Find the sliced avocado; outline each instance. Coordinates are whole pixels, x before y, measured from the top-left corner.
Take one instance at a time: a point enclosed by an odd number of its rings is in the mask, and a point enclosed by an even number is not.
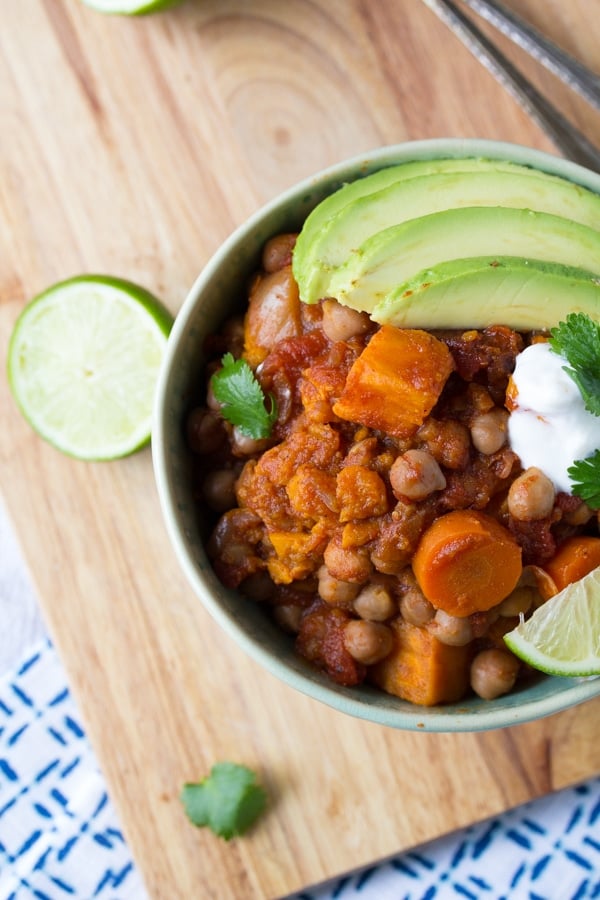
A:
[[[410,161],[376,171],[344,185],[317,205],[308,216],[298,237],[293,256],[293,272],[300,288],[300,296],[304,302],[316,302],[322,297],[317,286],[312,284],[314,263],[320,259],[319,246],[324,230],[328,229],[333,219],[349,204],[406,180],[434,174],[504,172],[558,180],[556,176],[552,176],[533,168],[508,161],[471,157],[458,157]],[[424,211],[419,211],[416,215],[423,215]]]
[[[510,171],[477,171],[428,174],[399,180],[371,193],[348,202],[324,224],[304,258],[304,264],[310,261],[310,272],[304,269],[302,251],[296,261],[301,280],[301,299],[313,302],[327,295],[331,273],[370,237],[387,228],[415,218],[452,208],[486,206],[497,206],[530,209],[564,217],[600,230],[600,196],[566,179],[538,172],[532,177],[532,170],[524,167],[515,167]]]
[[[600,320],[600,277],[584,269],[525,258],[487,256],[452,260],[422,271],[390,292],[375,308],[371,315],[376,322],[406,328],[481,328],[495,324],[503,324],[516,330],[548,329],[557,325],[568,312],[581,312]]]
[[[469,207],[446,210],[410,220],[377,233],[356,250],[348,260],[334,272],[329,284],[328,295],[353,308],[370,313],[390,292],[422,270],[451,260],[474,256],[516,256],[583,268],[593,273],[600,273],[600,232],[566,218],[541,212],[501,207]]]

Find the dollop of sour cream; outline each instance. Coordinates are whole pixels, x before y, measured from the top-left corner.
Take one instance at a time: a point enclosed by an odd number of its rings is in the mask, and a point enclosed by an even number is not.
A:
[[[578,387],[564,369],[567,364],[565,359],[551,350],[548,343],[538,343],[530,346],[517,356],[511,392],[512,409],[509,417],[508,436],[511,448],[520,458],[523,468],[534,466],[543,471],[553,482],[557,491],[572,493],[572,485],[567,470],[577,460],[583,460],[600,447],[600,418],[587,411]]]

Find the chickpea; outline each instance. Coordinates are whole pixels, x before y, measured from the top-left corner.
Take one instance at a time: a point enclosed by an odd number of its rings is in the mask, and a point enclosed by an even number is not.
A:
[[[508,494],[508,511],[513,518],[523,521],[537,520],[549,516],[553,508],[555,500],[555,489],[551,480],[537,467],[530,467],[511,484]]]
[[[294,604],[283,604],[274,607],[273,614],[276,622],[285,630],[293,634],[299,631],[303,613],[302,607]]]
[[[244,317],[240,315],[230,317],[224,324],[222,331],[223,336],[225,339],[228,350],[237,358],[241,356],[244,346]]]
[[[344,627],[344,645],[346,649],[355,660],[366,665],[371,665],[383,659],[391,652],[393,644],[393,634],[388,626],[377,623],[359,619],[349,621]]]
[[[387,546],[377,548],[371,551],[371,563],[378,573],[389,576],[397,575],[406,566],[410,555],[405,551]]]
[[[275,585],[267,571],[262,570],[255,572],[247,577],[240,586],[240,590],[243,595],[256,602],[265,602],[269,600],[274,596],[275,590]]]
[[[223,404],[216,398],[213,387],[212,378],[208,382],[206,401],[207,407],[215,412],[219,413],[222,408]]]
[[[490,455],[498,451],[505,443],[507,434],[508,414],[506,410],[496,407],[490,411],[479,415],[474,419],[471,425],[471,438],[476,450],[486,455]]]
[[[442,423],[441,438],[435,457],[440,464],[451,469],[462,469],[468,464],[470,449],[470,435],[466,425],[451,419]]]
[[[372,571],[372,565],[366,548],[343,548],[341,542],[341,536],[336,536],[330,540],[324,552],[324,562],[331,575],[339,580],[361,584],[367,581]]]
[[[439,465],[429,452],[421,450],[408,450],[394,461],[390,471],[390,481],[393,492],[397,499],[407,498],[411,500],[420,500],[425,498],[435,491],[443,489],[446,485],[446,480]]]
[[[333,576],[329,571],[326,565],[322,565],[319,569],[317,574],[318,580],[318,592],[320,597],[326,602],[332,605],[339,606],[351,606],[361,588],[358,584],[341,580]]]
[[[400,612],[403,618],[411,624],[421,627],[433,620],[436,610],[430,602],[416,584],[408,588],[403,594],[400,601]]]
[[[594,513],[584,501],[580,501],[582,502],[573,510],[564,514],[563,519],[568,525],[576,526],[585,525],[592,517]]]
[[[519,669],[519,660],[506,650],[498,649],[490,649],[479,652],[471,664],[470,677],[471,687],[482,699],[491,700],[511,691],[516,680]]]
[[[196,407],[189,413],[186,423],[186,433],[188,445],[193,452],[203,455],[215,452],[221,448],[225,442],[226,436],[225,428],[222,420],[215,412],[203,407]]]
[[[497,608],[500,616],[505,617],[512,617],[527,613],[534,603],[534,601],[539,595],[537,590],[532,586],[523,585],[514,589],[512,593],[501,602]]]
[[[333,342],[346,341],[353,336],[364,334],[371,329],[371,321],[368,314],[347,307],[332,299],[325,299],[322,305],[323,316],[322,321],[322,327],[326,336]]]
[[[451,419],[445,420],[436,420],[430,415],[419,429],[416,436],[418,441],[423,441],[425,445],[423,449],[427,450],[440,465],[453,470],[464,469],[469,461],[471,446],[471,439],[469,429],[462,423]]]
[[[208,555],[212,559],[219,559],[224,565],[237,566],[248,563],[249,558],[253,557],[255,545],[259,542],[262,536],[262,528],[260,519],[251,510],[234,508],[223,514],[211,535],[207,544]]]
[[[284,233],[275,236],[267,241],[263,249],[262,258],[262,265],[264,270],[269,273],[277,271],[291,263],[292,253],[297,237],[297,233]]]
[[[434,618],[429,622],[428,627],[429,631],[442,643],[452,646],[464,646],[472,640],[473,636],[471,624],[468,617],[458,617],[447,614],[444,610],[438,609],[435,614]]]
[[[234,426],[232,431],[231,444],[232,452],[237,456],[250,456],[261,452],[267,447],[267,440],[263,439],[256,439],[252,438],[243,432],[238,426]]]
[[[234,471],[229,469],[211,471],[204,480],[202,489],[204,497],[209,506],[215,511],[221,513],[233,508],[236,504],[235,486],[236,480],[236,476]]]
[[[372,582],[360,590],[354,601],[354,611],[363,619],[371,621],[384,621],[392,616],[397,611],[396,603],[392,595],[390,590],[386,585],[381,583]]]

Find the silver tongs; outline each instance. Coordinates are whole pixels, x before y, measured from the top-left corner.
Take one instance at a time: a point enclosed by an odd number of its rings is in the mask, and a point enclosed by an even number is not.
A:
[[[550,138],[563,156],[600,173],[600,150],[583,134],[549,101],[535,87],[451,0],[422,0],[426,5],[443,21],[510,94],[517,100],[527,113]],[[564,51],[515,14],[493,0],[464,0],[466,5],[526,51],[590,104],[600,111],[600,77]]]

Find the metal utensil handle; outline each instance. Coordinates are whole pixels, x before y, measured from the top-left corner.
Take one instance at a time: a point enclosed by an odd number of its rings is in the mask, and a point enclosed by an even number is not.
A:
[[[590,70],[578,60],[558,47],[558,46],[513,12],[494,0],[464,0],[465,4],[519,46],[565,83],[568,87],[577,92],[600,111],[600,76]]]
[[[510,94],[517,100],[527,113],[551,139],[563,155],[569,159],[596,171],[600,171],[600,151],[561,114],[487,38],[468,17],[458,10],[451,0],[422,0],[443,21]]]

